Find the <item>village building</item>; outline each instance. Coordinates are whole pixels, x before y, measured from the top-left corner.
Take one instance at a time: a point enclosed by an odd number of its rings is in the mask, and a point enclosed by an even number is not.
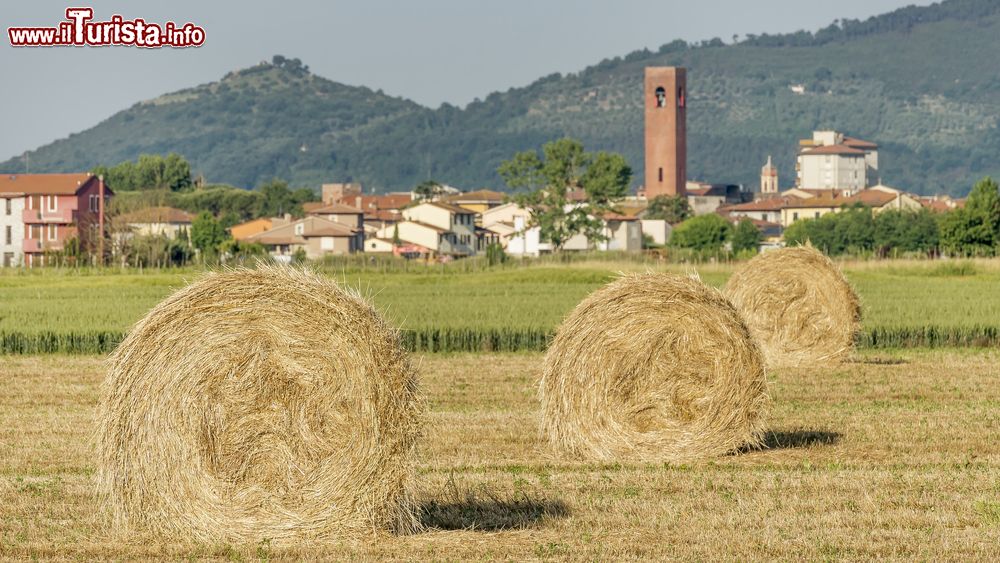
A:
[[[329,183],[321,185],[321,202],[328,205],[338,203],[344,198],[351,197],[361,196],[363,192],[363,186],[359,183]]]
[[[238,241],[244,241],[257,234],[265,232],[283,223],[283,219],[269,218],[259,218],[232,226],[229,230],[232,237]]]
[[[726,184],[711,184],[696,182],[688,182],[685,190],[688,202],[694,215],[703,215],[715,212],[721,206],[729,204],[738,204],[751,197],[751,194],[744,194],[740,185]]]
[[[441,202],[424,202],[402,210],[402,220],[391,225],[387,225],[376,233],[376,237],[386,240],[397,240],[404,244],[416,246],[423,250],[421,254],[430,254],[460,256],[471,256],[486,247],[478,240],[475,222],[476,213],[455,205]]]
[[[364,229],[364,214],[361,209],[353,207],[340,203],[325,203],[317,202],[302,205],[306,215],[320,217],[333,222],[347,226],[353,229]]]
[[[846,136],[836,131],[815,131],[812,138],[799,141],[800,150],[797,159],[797,187],[812,189],[841,188],[853,193],[872,185],[878,177],[878,148],[877,144]]]
[[[665,220],[659,219],[640,219],[640,224],[642,236],[654,244],[662,246],[666,245],[669,241],[672,232],[673,226]]]
[[[129,213],[121,215],[116,218],[116,224],[127,228],[130,234],[141,236],[165,236],[172,239],[182,239],[190,242],[190,229],[194,217],[185,211],[171,207],[160,206],[142,209]]]
[[[486,189],[483,189],[446,197],[442,201],[458,206],[478,214],[481,214],[492,208],[497,207],[503,204],[506,197],[504,193]]]
[[[540,229],[536,227],[527,227],[530,223],[530,211],[511,203],[494,209],[484,215],[483,222],[487,229],[493,230],[498,235],[498,240],[508,254],[520,256],[537,256],[554,251],[552,244],[541,240]],[[605,216],[603,221],[602,235],[606,240],[592,241],[582,234],[576,234],[564,243],[562,249],[566,251],[584,251],[589,250],[612,251],[640,251],[643,245],[643,231],[640,219],[633,215],[610,213]]]
[[[107,229],[105,213],[110,199],[114,194],[101,178],[89,173],[65,174],[29,174],[0,176],[0,265],[7,267],[22,265],[31,266],[44,264],[46,253],[62,251],[69,240],[76,239],[86,252],[102,252]]]
[[[272,256],[280,260],[290,260],[292,255],[300,249],[304,250],[307,258],[316,259],[328,255],[343,255],[364,251],[364,231],[316,216],[308,216],[302,219],[294,220],[266,231],[255,234],[244,239],[247,243],[257,243],[263,245]]]
[[[411,247],[410,253],[415,252],[426,257],[433,255],[467,255],[471,253],[469,247],[464,245],[459,245],[456,234],[449,230],[425,223],[409,220],[404,220],[378,232],[376,238],[387,241],[399,241],[400,245]]]

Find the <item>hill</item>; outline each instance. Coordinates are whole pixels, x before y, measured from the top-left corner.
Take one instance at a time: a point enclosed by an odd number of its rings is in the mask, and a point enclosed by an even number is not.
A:
[[[796,142],[818,128],[832,128],[881,144],[882,178],[886,183],[916,192],[963,194],[982,175],[1000,176],[1000,61],[1000,3],[990,0],[950,0],[927,7],[909,7],[863,21],[842,20],[816,32],[752,36],[729,46],[717,38],[694,45],[678,41],[601,62],[578,73],[547,76],[526,87],[494,93],[463,108],[446,105],[433,109],[364,88],[344,85],[314,75],[296,60],[280,59],[228,74],[224,79],[141,102],[84,131],[31,152],[32,170],[77,170],[134,158],[141,153],[180,152],[210,180],[250,187],[273,177],[289,178],[294,184],[315,186],[324,181],[356,180],[380,191],[410,187],[427,177],[463,187],[502,186],[494,168],[512,154],[565,135],[581,138],[589,148],[622,151],[642,178],[641,78],[643,66],[681,65],[689,68],[689,175],[692,179],[757,185],[760,166],[769,154],[775,157],[784,187],[793,183]],[[19,158],[0,164],[0,173],[21,171]],[[803,95],[792,92],[791,84],[805,86]]]

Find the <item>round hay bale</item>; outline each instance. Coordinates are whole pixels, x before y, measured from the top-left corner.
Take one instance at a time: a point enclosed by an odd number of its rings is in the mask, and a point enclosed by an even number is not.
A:
[[[208,274],[164,300],[138,322],[111,356],[99,406],[98,490],[119,530],[146,530],[157,535],[239,543],[309,539],[321,541],[383,531],[408,532],[417,526],[410,498],[413,450],[421,414],[415,376],[396,333],[364,299],[317,275],[292,268],[263,267]]]
[[[692,277],[664,274],[635,274],[624,276],[587,296],[563,322],[546,354],[540,388],[543,433],[557,450],[573,456],[598,460],[683,461],[725,454],[741,447],[760,443],[770,406],[761,354],[737,312],[719,291]]]
[[[755,257],[734,273],[723,291],[743,316],[760,346],[768,367],[826,365],[841,362],[851,351],[860,327],[861,311],[858,297],[836,265],[822,253],[810,246],[798,246],[770,251]]]

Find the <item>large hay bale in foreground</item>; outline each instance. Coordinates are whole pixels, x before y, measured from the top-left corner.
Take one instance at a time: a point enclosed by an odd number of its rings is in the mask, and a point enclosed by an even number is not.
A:
[[[770,406],[761,354],[737,312],[719,292],[694,278],[667,274],[626,275],[591,294],[564,320],[546,355],[540,390],[543,432],[558,451],[579,457],[601,460],[681,461],[720,455],[760,441]]]
[[[209,274],[164,300],[136,325],[112,355],[99,407],[98,488],[119,530],[146,530],[155,534],[204,541],[255,542],[265,540],[333,539],[382,531],[406,532],[417,526],[409,495],[412,472],[411,458],[420,415],[415,376],[396,333],[365,300],[314,274],[276,266]]]
[[[723,291],[741,313],[759,344],[769,367],[790,366],[817,366],[839,363],[850,353],[860,327],[861,313],[859,299],[837,266],[822,253],[810,246],[799,246],[770,251],[755,257],[734,273]]]

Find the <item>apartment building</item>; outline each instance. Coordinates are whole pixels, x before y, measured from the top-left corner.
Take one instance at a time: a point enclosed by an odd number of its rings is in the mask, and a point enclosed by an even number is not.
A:
[[[105,232],[105,209],[114,192],[104,184],[103,179],[88,173],[72,174],[39,174],[5,175],[0,178],[0,262],[5,267],[21,265],[31,266],[44,264],[46,252],[57,252],[63,250],[70,239],[78,239],[84,251],[93,252],[101,248]]]

